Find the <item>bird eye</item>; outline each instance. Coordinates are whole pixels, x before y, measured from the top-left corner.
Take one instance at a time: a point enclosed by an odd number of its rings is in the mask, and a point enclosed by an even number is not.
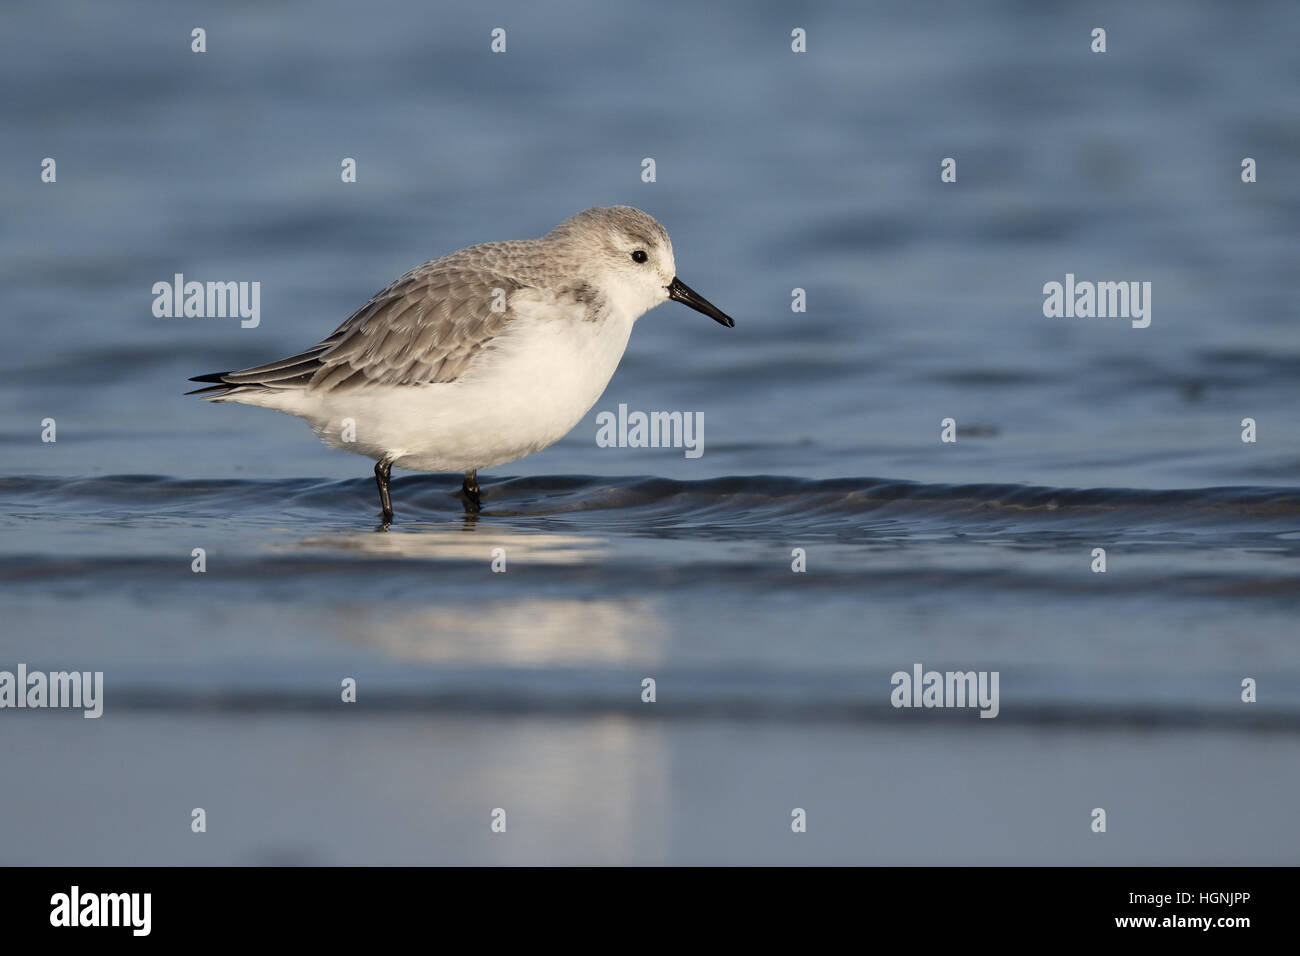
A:
[[[643,250],[638,249],[631,253],[631,258],[638,263],[645,263],[648,258],[647,253]]]

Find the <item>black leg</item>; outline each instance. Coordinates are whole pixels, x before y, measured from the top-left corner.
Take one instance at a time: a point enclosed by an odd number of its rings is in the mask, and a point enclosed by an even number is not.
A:
[[[391,470],[391,462],[382,459],[375,465],[375,475],[381,501],[383,522],[387,523],[392,522],[394,515],[391,505],[389,486]]]
[[[467,499],[466,510],[472,513],[478,513],[481,509],[480,491],[477,483],[475,470],[467,471],[461,490]]]

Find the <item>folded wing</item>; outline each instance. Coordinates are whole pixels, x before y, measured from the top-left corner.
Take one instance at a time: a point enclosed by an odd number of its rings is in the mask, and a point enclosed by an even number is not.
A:
[[[218,384],[189,394],[212,394],[242,388],[343,390],[367,384],[415,385],[456,381],[489,343],[506,328],[513,316],[508,297],[526,284],[483,268],[483,262],[455,255],[417,267],[374,296],[326,339],[299,354],[253,368],[196,377],[191,380]]]

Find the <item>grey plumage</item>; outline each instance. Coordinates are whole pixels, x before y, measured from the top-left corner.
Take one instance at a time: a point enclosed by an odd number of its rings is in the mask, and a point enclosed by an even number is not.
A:
[[[332,391],[367,385],[419,385],[457,381],[518,315],[509,298],[522,289],[554,289],[557,277],[574,274],[577,266],[591,254],[593,244],[613,245],[621,236],[643,237],[647,246],[670,241],[661,224],[633,207],[596,207],[575,215],[540,239],[487,243],[463,249],[417,267],[375,295],[324,340],[301,353],[274,362],[237,371],[198,376],[191,380],[217,384],[190,393],[216,397],[240,389],[306,389]],[[591,309],[599,293],[585,282],[572,282],[557,292]]]

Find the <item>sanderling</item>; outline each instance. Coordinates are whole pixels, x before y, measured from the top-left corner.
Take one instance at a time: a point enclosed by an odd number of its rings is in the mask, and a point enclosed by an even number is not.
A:
[[[389,483],[392,466],[426,472],[465,472],[462,488],[467,511],[480,510],[476,471],[511,462],[555,443],[577,424],[603,393],[625,350],[635,319],[669,298],[682,303],[731,328],[735,322],[677,278],[670,236],[653,217],[632,207],[618,206],[582,211],[539,239],[485,243],[460,250],[417,267],[378,293],[319,344],[288,358],[243,370],[196,376],[192,381],[218,383],[192,392],[210,401],[228,401],[277,409],[305,419],[325,444],[373,458],[385,525],[393,519]]]

